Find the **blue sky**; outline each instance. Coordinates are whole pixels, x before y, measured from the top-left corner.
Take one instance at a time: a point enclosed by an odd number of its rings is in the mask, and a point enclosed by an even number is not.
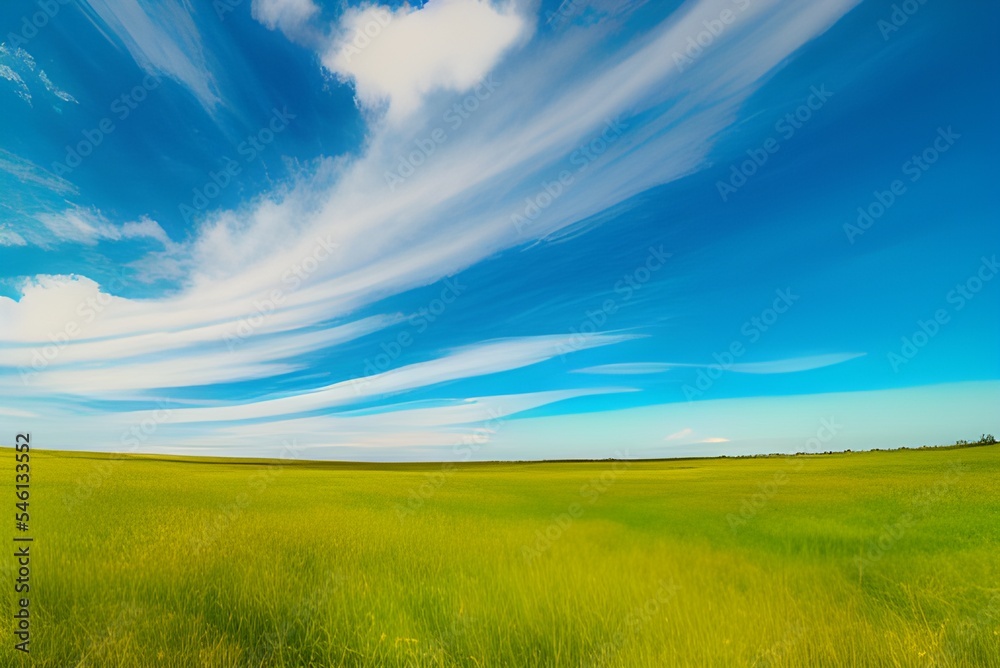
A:
[[[728,0],[669,2],[431,0],[418,5],[321,3],[316,0],[162,0],[7,3],[0,11],[0,109],[0,420],[6,433],[29,430],[44,448],[243,456],[295,455],[323,459],[405,460],[648,457],[855,449],[948,442],[1000,430],[1000,292],[995,174],[999,8],[991,3]]]

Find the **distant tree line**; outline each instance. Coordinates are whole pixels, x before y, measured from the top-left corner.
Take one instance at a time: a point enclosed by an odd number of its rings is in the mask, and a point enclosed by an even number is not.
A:
[[[996,438],[991,434],[983,434],[978,441],[971,442],[964,440],[957,440],[955,445],[992,445],[997,443]]]

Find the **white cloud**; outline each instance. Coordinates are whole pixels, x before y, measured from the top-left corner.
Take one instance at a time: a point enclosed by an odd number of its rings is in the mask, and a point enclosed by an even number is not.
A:
[[[126,222],[121,228],[121,234],[122,238],[130,239],[139,238],[148,238],[153,239],[159,242],[165,247],[170,247],[173,243],[159,224],[147,217],[143,217],[138,222]]]
[[[298,33],[309,20],[319,13],[319,8],[310,0],[253,0],[252,7],[252,14],[255,19],[272,30],[279,29],[288,36],[292,37]]]
[[[693,429],[689,427],[676,432],[669,435],[664,438],[665,441],[672,441],[682,439],[693,434]]]
[[[506,50],[527,33],[531,24],[519,14],[512,3],[500,8],[485,0],[430,0],[421,8],[405,6],[393,11],[377,5],[346,11],[341,20],[337,37],[322,56],[323,63],[328,69],[354,84],[358,101],[366,108],[375,109],[387,103],[389,121],[399,121],[416,111],[425,95],[440,90],[460,92],[470,89],[492,69]]]

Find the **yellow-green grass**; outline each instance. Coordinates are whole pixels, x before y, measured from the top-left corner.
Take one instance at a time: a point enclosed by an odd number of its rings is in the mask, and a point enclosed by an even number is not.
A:
[[[524,464],[376,465],[128,457],[32,452],[31,656],[16,653],[10,620],[0,634],[0,665],[96,666],[1000,666],[1000,446],[743,459]],[[1,562],[8,610],[14,611],[12,555]],[[10,460],[9,503],[14,506],[13,451],[0,450]]]

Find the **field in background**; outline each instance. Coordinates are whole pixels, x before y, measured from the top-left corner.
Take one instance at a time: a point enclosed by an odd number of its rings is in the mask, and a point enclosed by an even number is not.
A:
[[[189,460],[32,452],[32,666],[740,666],[1000,666],[1000,446],[764,458],[629,462],[438,465],[367,465]],[[16,651],[9,616],[0,633],[0,665],[29,665]],[[7,610],[13,610],[12,557],[0,559]],[[2,483],[13,498],[13,452],[3,448],[11,481]]]

